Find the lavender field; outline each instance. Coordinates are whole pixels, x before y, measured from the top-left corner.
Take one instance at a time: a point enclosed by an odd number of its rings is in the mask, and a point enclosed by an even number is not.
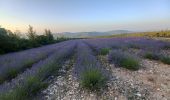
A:
[[[140,38],[132,37],[122,38],[103,38],[83,39],[71,40],[41,47],[18,52],[0,55],[0,100],[170,100],[170,43],[166,41],[152,39],[139,37]]]

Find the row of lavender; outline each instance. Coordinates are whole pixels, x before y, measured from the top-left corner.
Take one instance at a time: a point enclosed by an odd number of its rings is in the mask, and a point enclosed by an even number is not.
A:
[[[168,42],[155,40],[151,39],[143,38],[113,38],[109,39],[93,39],[85,40],[86,43],[90,46],[100,55],[100,54],[104,55],[109,53],[108,60],[109,58],[110,63],[114,63],[116,66],[120,66],[133,70],[138,70],[140,67],[140,61],[141,57],[144,58],[146,58],[154,60],[159,60],[166,64],[170,64],[170,55],[169,57],[166,53],[162,53],[163,50],[167,50],[170,49],[170,43]],[[136,55],[134,52],[131,52],[131,49],[135,49],[138,51]]]
[[[77,77],[80,82],[81,83],[83,87],[91,89],[97,89],[103,86],[105,81],[108,77],[109,76],[108,71],[106,71],[102,65],[98,62],[96,58],[93,54],[92,50],[84,43],[81,41],[80,41],[77,47],[77,55],[76,64],[75,64],[73,73],[75,77]]]
[[[57,72],[62,65],[62,64],[67,58],[73,54],[75,46],[76,46],[76,41],[71,41],[66,44],[68,45],[64,45],[63,44],[62,49],[60,49],[56,52],[55,52],[47,58],[43,60],[40,61],[32,66],[31,69],[26,70],[26,71],[15,78],[10,82],[0,85],[0,100],[24,100],[29,97],[30,97],[35,94],[40,90],[46,86],[46,85],[44,82],[44,80],[54,73],[58,73]]]
[[[168,42],[156,40],[144,38],[134,38],[128,37],[130,38],[111,38],[107,39],[109,38],[95,39],[89,39],[85,40],[86,43],[91,45],[98,51],[100,51],[101,48],[106,48],[121,49],[135,48],[136,49],[150,50],[154,50],[169,49],[170,47],[170,43]]]
[[[61,43],[51,45],[38,48],[28,50],[20,52],[14,53],[12,53],[5,55],[0,56],[0,84],[7,80],[9,80],[15,77],[20,73],[26,69],[27,68],[32,67],[33,64],[41,60],[46,58],[50,55],[57,51],[58,50],[63,46],[67,44],[68,44],[69,41]]]

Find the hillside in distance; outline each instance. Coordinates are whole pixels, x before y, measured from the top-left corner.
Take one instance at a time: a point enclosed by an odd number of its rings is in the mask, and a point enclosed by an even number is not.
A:
[[[113,31],[101,32],[94,31],[90,32],[68,32],[56,33],[55,32],[54,37],[62,37],[77,38],[92,37],[99,36],[104,36],[116,34],[130,33],[134,33],[132,31],[126,30],[111,30]]]

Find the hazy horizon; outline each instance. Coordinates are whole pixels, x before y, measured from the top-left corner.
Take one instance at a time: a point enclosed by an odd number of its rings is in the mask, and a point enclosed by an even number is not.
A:
[[[29,25],[33,26],[37,33],[42,33],[45,28],[50,29],[53,33],[64,32],[73,32],[104,31],[119,30],[142,31],[150,31],[166,29],[170,28],[170,0],[141,0],[143,1],[135,0],[102,0],[100,1],[96,0],[90,1],[92,0],[73,0],[69,1],[65,0],[11,0],[2,0],[0,3],[0,26],[12,30],[12,31],[19,30],[24,34],[27,30]]]

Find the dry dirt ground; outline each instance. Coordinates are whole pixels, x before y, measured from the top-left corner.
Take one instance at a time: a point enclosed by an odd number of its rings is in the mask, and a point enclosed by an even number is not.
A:
[[[154,61],[143,59],[141,62],[141,69],[140,69],[137,71],[130,71],[126,69],[117,67],[113,64],[109,64],[106,56],[100,56],[100,60],[101,58],[103,62],[103,64],[107,64],[105,66],[109,67],[114,76],[118,77],[120,81],[128,82],[125,84],[130,84],[129,87],[123,86],[126,92],[126,94],[125,94],[121,93],[121,91],[118,93],[118,100],[124,100],[131,99],[135,100],[137,99],[156,100],[170,100],[170,65],[167,65],[162,63],[158,61]],[[131,88],[133,91],[133,87],[136,87],[136,91],[131,92],[131,93],[127,91],[131,91],[125,88]],[[121,95],[123,94],[124,98],[120,97],[119,96]],[[114,86],[113,89],[110,91],[115,91]],[[138,96],[136,99],[135,95]],[[119,83],[119,87],[121,87],[120,85]],[[114,93],[113,95],[115,95]]]

